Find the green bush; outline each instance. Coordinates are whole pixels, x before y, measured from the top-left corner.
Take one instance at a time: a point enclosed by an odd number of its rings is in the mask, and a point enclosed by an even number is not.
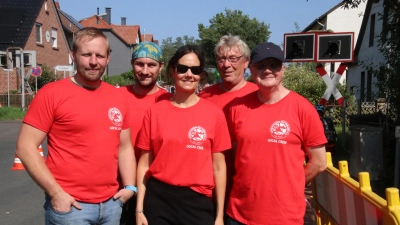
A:
[[[36,90],[36,83],[35,79],[37,79],[37,88],[38,90],[42,87],[48,83],[55,81],[55,76],[54,71],[53,71],[45,64],[44,63],[41,67],[42,71],[42,74],[38,77],[37,78],[33,76],[30,77],[28,82],[33,92],[37,91]]]
[[[23,119],[26,113],[19,108],[11,107],[0,107],[0,120],[19,120]]]
[[[111,76],[105,75],[102,78],[102,80],[114,86],[118,84],[120,86],[125,86],[130,85],[134,83],[134,78],[133,71],[131,70],[126,72],[125,72],[120,75]]]

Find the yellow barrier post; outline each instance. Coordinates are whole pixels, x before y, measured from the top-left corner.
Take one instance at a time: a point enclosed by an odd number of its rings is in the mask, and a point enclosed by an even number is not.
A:
[[[372,191],[372,189],[370,185],[370,180],[369,173],[367,172],[361,172],[359,173],[359,177],[360,191],[361,193],[367,191]]]

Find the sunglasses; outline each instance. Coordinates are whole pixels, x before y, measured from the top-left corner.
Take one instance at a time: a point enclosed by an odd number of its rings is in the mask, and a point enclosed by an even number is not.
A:
[[[279,62],[271,62],[269,63],[259,63],[253,64],[253,68],[254,66],[257,70],[261,71],[265,71],[267,68],[271,70],[271,71],[275,71],[280,70],[281,66],[282,68],[282,64],[281,62],[277,63]]]
[[[185,65],[178,64],[176,65],[177,71],[177,72],[183,74],[187,72],[189,68],[191,70],[192,74],[197,75],[201,75],[203,71],[203,67],[199,66],[194,66],[190,67]]]

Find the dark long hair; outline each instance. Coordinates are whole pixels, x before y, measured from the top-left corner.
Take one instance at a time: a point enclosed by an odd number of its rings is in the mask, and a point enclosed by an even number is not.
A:
[[[177,50],[168,63],[168,68],[167,72],[169,76],[172,76],[173,70],[174,72],[175,67],[178,63],[179,59],[183,57],[185,55],[191,53],[195,53],[198,58],[200,62],[200,66],[204,68],[205,64],[205,57],[203,52],[200,48],[199,46],[193,45],[186,45],[177,49]]]

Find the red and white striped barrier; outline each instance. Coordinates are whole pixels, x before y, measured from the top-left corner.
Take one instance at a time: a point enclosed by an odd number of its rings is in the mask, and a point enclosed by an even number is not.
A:
[[[317,224],[321,225],[325,224],[340,225],[400,225],[400,213],[399,190],[395,188],[390,188],[386,189],[386,200],[374,193],[371,189],[369,175],[366,171],[359,173],[359,183],[351,178],[348,171],[348,166],[346,161],[339,161],[339,170],[332,166],[331,154],[327,152],[328,165],[328,169],[316,177],[313,183],[314,187],[313,200],[313,204],[317,212]]]

